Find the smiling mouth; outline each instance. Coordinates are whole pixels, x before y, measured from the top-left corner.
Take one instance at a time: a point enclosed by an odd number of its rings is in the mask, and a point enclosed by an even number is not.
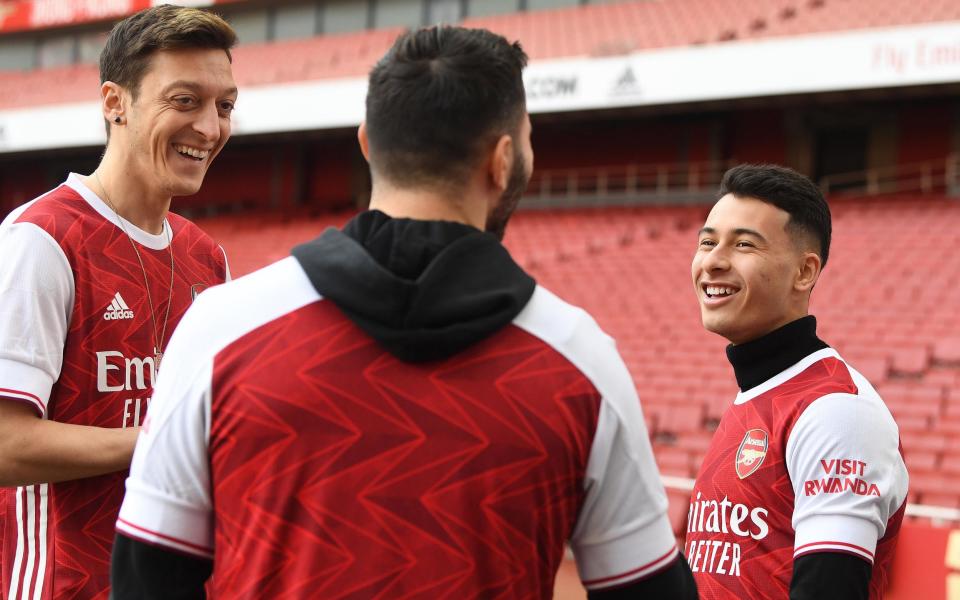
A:
[[[173,147],[176,152],[180,155],[198,162],[201,162],[209,156],[210,152],[209,150],[204,150],[180,144],[174,144]]]
[[[704,284],[700,286],[705,296],[709,300],[720,300],[731,296],[739,292],[739,288],[725,285],[720,285]]]

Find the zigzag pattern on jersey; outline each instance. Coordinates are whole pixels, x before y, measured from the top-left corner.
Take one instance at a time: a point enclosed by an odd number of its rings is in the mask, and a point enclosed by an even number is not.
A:
[[[583,478],[599,414],[600,395],[582,373],[544,342],[512,326],[447,361],[415,365],[401,363],[349,322],[331,302],[320,300],[244,336],[217,356],[214,371],[210,453],[216,515],[214,596],[221,598],[285,597],[360,598],[545,598],[552,594],[554,577],[583,500]]]

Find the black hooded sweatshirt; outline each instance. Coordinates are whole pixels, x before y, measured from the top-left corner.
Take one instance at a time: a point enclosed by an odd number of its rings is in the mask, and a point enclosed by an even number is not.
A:
[[[487,337],[513,321],[530,299],[535,289],[535,281],[516,264],[496,237],[460,223],[391,218],[379,211],[368,211],[351,220],[342,231],[330,228],[316,239],[293,249],[293,253],[320,294],[337,305],[356,325],[386,348],[390,353],[407,362],[421,362],[448,357]]]

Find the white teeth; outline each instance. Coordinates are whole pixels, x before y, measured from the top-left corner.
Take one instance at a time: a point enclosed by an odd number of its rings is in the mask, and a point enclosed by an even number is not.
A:
[[[707,294],[711,296],[728,295],[735,293],[734,289],[729,287],[715,286],[706,286],[705,290]]]
[[[175,145],[174,148],[177,152],[191,156],[198,159],[204,159],[209,155],[209,151],[205,150],[201,150],[183,145]]]

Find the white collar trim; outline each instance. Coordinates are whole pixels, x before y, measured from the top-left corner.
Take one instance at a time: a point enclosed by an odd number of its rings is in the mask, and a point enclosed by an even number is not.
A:
[[[813,353],[800,360],[800,361],[764,382],[748,390],[739,392],[734,402],[735,405],[743,404],[768,391],[784,383],[801,373],[814,363],[829,357],[836,358],[842,360],[837,352],[832,348],[824,348]]]
[[[133,240],[146,247],[155,250],[163,250],[167,248],[169,239],[172,239],[172,230],[167,219],[164,219],[163,232],[159,234],[152,234],[141,229],[117,214],[99,197],[88,187],[83,183],[78,174],[71,172],[64,184],[76,191],[98,214],[108,221],[113,223],[121,230],[125,229]]]

